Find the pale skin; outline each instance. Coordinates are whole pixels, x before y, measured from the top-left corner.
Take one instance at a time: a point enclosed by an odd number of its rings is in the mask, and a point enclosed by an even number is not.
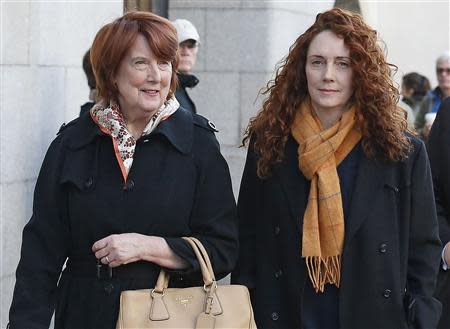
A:
[[[178,71],[184,74],[189,74],[196,62],[197,55],[198,51],[198,44],[193,40],[187,40],[179,44],[180,61],[179,62]]]
[[[170,248],[165,239],[155,236],[150,236],[134,233],[112,234],[98,241],[93,244],[92,249],[97,259],[100,259],[103,264],[109,264],[110,267],[115,267],[137,261],[147,261],[157,264],[162,267],[172,269],[182,269],[188,267],[188,263],[183,259],[176,255]]]
[[[118,99],[120,108],[125,118],[127,127],[135,138],[139,138],[154,113],[162,106],[168,95],[172,71],[170,63],[157,59],[154,55],[145,37],[139,35],[135,42],[121,62],[114,81],[119,91]],[[92,247],[95,257],[104,264],[108,264],[111,268],[137,261],[147,261],[169,269],[183,269],[189,266],[187,262],[172,251],[164,238],[156,236],[151,236],[135,233],[123,233],[110,235],[95,242]]]
[[[450,265],[450,242],[448,242],[445,246],[444,258],[446,263],[449,265]]]
[[[316,35],[310,43],[307,54],[306,68],[305,68],[308,86],[308,92],[311,98],[311,103],[314,110],[325,129],[330,127],[339,120],[344,112],[349,109],[349,101],[353,93],[353,87],[352,83],[353,71],[351,67],[350,52],[343,40],[331,31],[327,30]]]
[[[114,79],[114,81],[119,91],[117,97],[122,112],[128,129],[137,140],[140,136],[151,118],[163,104],[167,97],[170,88],[170,84],[172,73],[172,67],[170,62],[156,58],[145,37],[139,34],[135,42],[121,61]]]

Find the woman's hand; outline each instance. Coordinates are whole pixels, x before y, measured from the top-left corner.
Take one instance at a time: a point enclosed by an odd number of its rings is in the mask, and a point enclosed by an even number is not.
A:
[[[96,258],[100,260],[103,264],[107,264],[111,267],[115,267],[137,261],[143,260],[155,263],[163,267],[174,269],[188,268],[188,263],[173,252],[163,238],[154,236],[150,236],[134,233],[124,233],[111,235],[95,242],[92,247],[92,250],[95,254]]]
[[[450,265],[450,242],[448,242],[445,247],[444,257],[445,261],[448,264],[446,265]]]

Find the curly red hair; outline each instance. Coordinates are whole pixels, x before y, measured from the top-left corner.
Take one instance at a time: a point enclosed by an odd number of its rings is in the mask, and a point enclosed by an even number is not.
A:
[[[275,78],[267,83],[266,87],[262,94],[268,96],[257,116],[251,119],[244,136],[243,145],[253,136],[254,140],[253,148],[258,157],[258,176],[262,178],[269,176],[271,167],[282,160],[285,145],[291,132],[291,127],[296,111],[308,95],[305,67],[308,48],[314,37],[322,31],[329,30],[344,40],[345,45],[349,48],[353,75],[354,92],[351,101],[357,107],[358,124],[363,136],[362,143],[364,153],[370,158],[380,158],[394,161],[398,161],[406,158],[412,145],[404,132],[408,130],[405,112],[397,107],[399,92],[391,78],[392,73],[397,68],[386,61],[384,52],[378,43],[377,33],[367,25],[359,14],[337,8],[334,8],[317,16],[315,23],[304,33],[300,36],[290,48],[289,53],[278,65]]]

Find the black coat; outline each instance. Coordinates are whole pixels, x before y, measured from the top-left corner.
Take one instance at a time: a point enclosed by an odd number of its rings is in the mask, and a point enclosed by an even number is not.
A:
[[[339,295],[339,328],[344,329],[390,328],[394,329],[407,328],[407,317],[415,322],[414,328],[435,328],[440,314],[440,303],[432,298],[439,262],[441,247],[439,240],[430,171],[424,145],[419,140],[412,138],[414,149],[406,162],[391,163],[371,161],[362,155],[356,175],[349,215],[345,220],[345,236]],[[298,169],[297,158],[298,145],[290,136],[285,148],[283,161],[274,167],[271,177],[262,181],[256,175],[256,157],[250,147],[241,184],[238,205],[238,215],[240,223],[240,256],[237,267],[232,274],[232,281],[249,286],[258,328],[301,328],[301,323],[302,297],[307,277],[305,262],[301,257],[302,222],[309,191],[309,183]],[[404,304],[411,306],[408,312]]]
[[[194,88],[199,82],[198,78],[194,75],[188,74],[177,73],[178,83],[175,95],[176,98],[182,107],[188,110],[192,113],[197,113],[195,104],[187,92],[186,88]]]
[[[20,261],[16,273],[16,282],[10,314],[11,329],[47,328],[56,302],[55,328],[89,329],[94,328],[115,328],[120,291],[153,287],[160,269],[154,264],[141,261],[114,268],[110,277],[107,269],[102,268],[98,280],[96,269],[96,261],[91,249],[94,242],[111,234],[133,232],[164,237],[174,252],[189,262],[191,266],[187,271],[173,271],[171,284],[179,286],[202,283],[198,265],[192,250],[180,237],[185,236],[197,236],[206,247],[218,277],[222,277],[233,269],[238,255],[236,209],[228,167],[220,152],[218,143],[206,119],[180,108],[168,119],[160,123],[152,133],[137,140],[133,164],[125,184],[115,156],[111,137],[102,133],[87,114],[69,124],[51,144],[41,169],[35,191],[32,217],[24,229]],[[63,264],[68,256],[68,262],[57,287],[57,283]]]
[[[428,149],[432,171],[434,186],[440,233],[440,237],[444,246],[450,241],[450,98],[447,98],[441,106],[431,130],[428,142]],[[440,329],[450,329],[450,270],[445,271],[441,269],[439,274],[436,292],[436,296],[443,304],[443,312],[441,320],[439,324]]]

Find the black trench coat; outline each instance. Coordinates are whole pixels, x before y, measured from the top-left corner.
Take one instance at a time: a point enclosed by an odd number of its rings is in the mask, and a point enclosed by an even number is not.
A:
[[[356,176],[350,208],[349,217],[345,219],[345,236],[339,295],[339,328],[344,329],[390,328],[395,329],[407,328],[408,317],[413,328],[435,328],[441,311],[439,302],[432,298],[441,253],[430,173],[427,157],[423,143],[412,137],[414,149],[406,162],[386,163],[372,161],[362,156]],[[240,223],[240,256],[237,267],[232,274],[232,281],[249,287],[258,328],[301,328],[301,316],[303,291],[307,277],[305,262],[301,257],[302,222],[309,191],[309,183],[298,169],[297,158],[298,144],[290,137],[285,148],[283,161],[274,167],[271,178],[261,180],[256,175],[256,157],[250,148],[242,180],[238,204],[238,215]]]
[[[228,167],[220,152],[218,143],[207,120],[180,108],[149,135],[138,139],[133,163],[127,181],[123,180],[110,137],[102,133],[87,114],[75,120],[60,132],[49,148],[39,175],[34,196],[33,215],[24,229],[20,261],[16,273],[16,282],[10,314],[10,329],[48,328],[56,302],[55,329],[114,328],[118,312],[120,291],[153,287],[160,269],[156,265],[146,262],[137,262],[113,268],[111,278],[107,268],[102,268],[98,279],[95,258],[91,249],[94,242],[111,234],[133,232],[164,237],[173,251],[191,264],[190,270],[172,272],[172,286],[202,284],[197,262],[191,249],[180,237],[195,236],[201,240],[208,252],[218,277],[222,277],[233,269],[238,256],[236,209]],[[68,256],[68,263],[56,287],[63,264]]]
[[[434,186],[441,240],[444,245],[450,242],[450,98],[447,98],[442,104],[439,110],[435,121],[432,127],[428,141],[428,148],[432,171]],[[441,329],[450,329],[450,269],[445,271],[441,268],[438,278],[436,293],[436,297],[442,302],[443,308],[443,313],[438,327]]]

